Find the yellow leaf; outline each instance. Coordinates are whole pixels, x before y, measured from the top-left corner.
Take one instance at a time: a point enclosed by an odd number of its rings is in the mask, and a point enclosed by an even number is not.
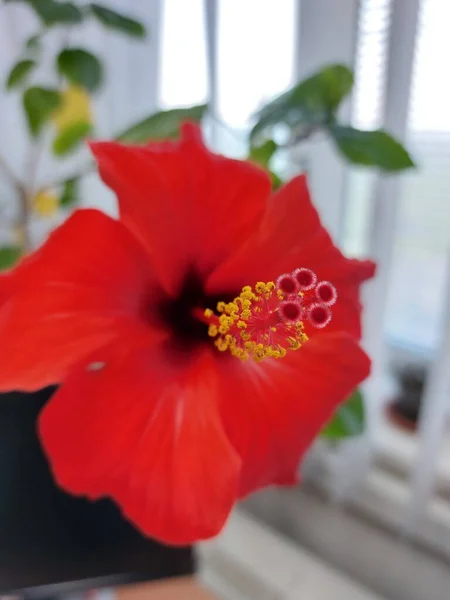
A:
[[[74,123],[81,122],[91,123],[92,119],[91,102],[90,97],[86,90],[80,86],[72,85],[61,92],[62,103],[60,108],[55,112],[52,120],[59,133]]]
[[[35,212],[44,217],[48,217],[54,215],[58,211],[59,205],[59,201],[58,197],[54,191],[50,190],[45,190],[36,194],[32,200],[32,205]]]

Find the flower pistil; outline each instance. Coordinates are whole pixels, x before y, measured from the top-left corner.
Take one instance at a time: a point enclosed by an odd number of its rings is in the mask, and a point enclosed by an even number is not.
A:
[[[315,273],[309,269],[299,268],[290,273],[280,275],[275,282],[257,282],[254,287],[248,286],[243,287],[241,293],[231,302],[218,302],[216,309],[218,314],[208,308],[204,314],[208,321],[210,337],[215,338],[215,346],[222,352],[229,350],[233,356],[246,360],[250,358],[258,362],[266,358],[283,358],[289,350],[298,350],[308,339],[303,321],[307,320],[314,328],[324,328],[332,319],[331,307],[337,300],[336,288],[328,281],[319,281]]]

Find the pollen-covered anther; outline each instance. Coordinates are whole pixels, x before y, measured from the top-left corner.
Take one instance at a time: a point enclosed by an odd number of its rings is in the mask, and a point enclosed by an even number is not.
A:
[[[217,308],[216,306],[218,312],[221,313],[223,313],[225,311],[226,303],[222,301],[220,301],[219,303],[218,301]]]
[[[219,333],[217,325],[211,324],[208,329],[208,335],[211,337],[216,337],[218,334]]]
[[[205,316],[209,318],[209,335],[216,338],[215,344],[219,351],[229,350],[232,355],[242,360],[252,359],[258,362],[267,358],[276,359],[283,358],[289,350],[296,351],[309,340],[303,320],[304,315],[313,327],[319,329],[325,327],[331,319],[331,311],[330,306],[336,302],[337,296],[336,290],[332,284],[326,281],[317,282],[318,278],[314,272],[306,268],[299,268],[292,272],[281,275],[273,282],[257,282],[254,287],[245,286],[239,296],[232,302],[219,302],[217,306],[218,315],[211,315],[205,311]]]

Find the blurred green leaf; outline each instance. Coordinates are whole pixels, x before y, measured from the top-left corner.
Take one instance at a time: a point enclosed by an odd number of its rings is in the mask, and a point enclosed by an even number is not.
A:
[[[4,247],[0,247],[0,271],[11,268],[19,259],[22,252],[20,247],[14,246],[6,246]]]
[[[83,13],[73,2],[58,2],[54,0],[27,0],[44,23],[48,26],[56,24],[74,24],[82,22],[83,18]]]
[[[382,130],[370,131],[363,131],[346,126],[335,125],[329,126],[329,132],[342,154],[352,163],[360,165],[372,166],[376,166],[386,171],[398,171],[407,169],[415,166],[411,157],[401,143],[397,141],[386,132]]]
[[[41,38],[40,34],[36,34],[31,36],[26,40],[25,45],[26,50],[28,50],[32,52],[38,52],[41,48]]]
[[[60,206],[66,208],[70,207],[77,203],[79,199],[79,182],[78,178],[74,178],[66,181],[64,185],[60,199]]]
[[[26,59],[18,62],[13,66],[7,78],[6,83],[6,88],[11,89],[25,82],[26,79],[36,65],[35,61],[30,59]]]
[[[59,133],[53,142],[52,148],[55,155],[60,157],[66,155],[75,150],[80,143],[92,132],[92,123],[84,121],[71,123],[71,124]]]
[[[332,440],[337,440],[362,434],[365,428],[365,412],[363,396],[359,390],[356,390],[345,403],[340,406],[333,417],[321,432],[321,437]]]
[[[273,140],[269,139],[261,145],[257,146],[251,146],[248,159],[265,168],[269,167],[270,160],[276,151],[278,146]]]
[[[37,136],[46,122],[47,122],[53,113],[61,105],[61,96],[57,90],[39,87],[35,86],[26,90],[23,97],[24,106],[30,131],[33,136]]]
[[[274,171],[270,170],[269,173],[271,178],[272,184],[272,190],[276,190],[283,185],[283,181]]]
[[[251,146],[248,159],[258,165],[267,170],[272,180],[272,188],[275,190],[279,188],[283,183],[279,176],[270,168],[270,160],[278,148],[278,145],[272,139],[265,141],[261,146]]]
[[[143,38],[146,36],[146,30],[143,24],[125,15],[116,12],[99,4],[93,3],[89,7],[95,17],[104,25],[111,28],[134,37]]]
[[[187,108],[181,108],[158,112],[138,123],[132,126],[115,138],[123,142],[142,144],[146,143],[150,141],[174,138],[178,137],[180,126],[184,120],[200,121],[207,111],[207,105],[200,105]]]
[[[58,56],[57,61],[59,73],[65,76],[71,83],[78,84],[91,91],[95,90],[100,86],[102,79],[102,66],[99,60],[91,53],[79,48],[64,49]]]
[[[334,121],[335,114],[341,102],[351,91],[353,84],[353,74],[346,66],[337,64],[328,66],[299,83],[289,90],[267,104],[256,114],[257,120],[250,134],[252,140],[267,128],[282,123],[286,125],[297,134],[305,137],[317,127]]]

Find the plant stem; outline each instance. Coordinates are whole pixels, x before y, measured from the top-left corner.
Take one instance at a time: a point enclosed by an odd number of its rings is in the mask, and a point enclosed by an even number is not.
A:
[[[30,215],[29,206],[30,201],[29,196],[25,188],[24,188],[19,191],[19,215],[17,225],[17,227],[20,233],[22,246],[24,252],[27,253],[31,250],[31,242],[29,232],[29,219]]]
[[[21,238],[21,243],[24,251],[26,252],[30,250],[30,243],[28,227],[29,223],[28,198],[28,195],[26,187],[16,176],[11,168],[4,158],[0,155],[0,168],[6,176],[17,195],[19,207],[17,223],[17,226],[20,232]]]
[[[3,157],[0,154],[0,168],[4,173],[7,178],[16,190],[19,186],[22,187],[22,183],[19,180],[14,173],[12,169]]]

